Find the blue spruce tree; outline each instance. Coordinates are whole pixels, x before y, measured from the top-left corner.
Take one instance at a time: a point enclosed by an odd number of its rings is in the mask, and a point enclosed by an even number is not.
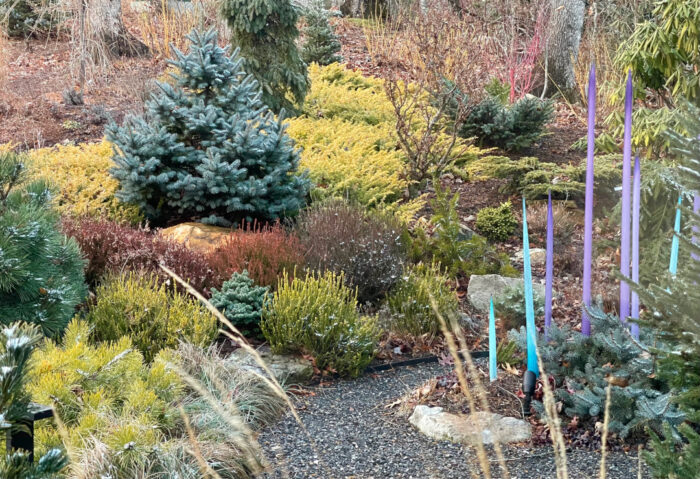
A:
[[[157,224],[172,223],[181,220],[194,220],[226,226],[242,220],[262,219],[267,220],[293,214],[302,207],[309,189],[309,180],[304,176],[295,175],[299,160],[293,141],[285,132],[282,113],[277,119],[261,100],[261,92],[258,82],[243,70],[243,60],[236,51],[231,55],[217,44],[217,36],[214,30],[201,33],[195,30],[189,36],[190,48],[187,54],[175,49],[175,59],[168,62],[176,71],[171,75],[175,85],[158,82],[159,91],[146,104],[146,117],[129,117],[121,127],[111,123],[106,130],[107,139],[115,144],[115,166],[110,173],[121,183],[117,195],[121,200],[138,205],[149,219]]]

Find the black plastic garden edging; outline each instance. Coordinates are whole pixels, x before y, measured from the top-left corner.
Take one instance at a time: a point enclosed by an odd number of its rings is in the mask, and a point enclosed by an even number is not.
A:
[[[369,373],[389,370],[401,367],[410,366],[426,363],[438,362],[439,356],[431,355],[423,357],[416,358],[375,365],[370,365],[365,369],[365,373]],[[488,357],[489,351],[474,351],[470,353],[473,358],[483,358]]]

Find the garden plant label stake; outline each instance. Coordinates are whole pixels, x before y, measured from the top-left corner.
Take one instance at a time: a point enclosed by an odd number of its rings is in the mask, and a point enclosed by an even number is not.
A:
[[[535,389],[536,379],[539,375],[539,371],[536,350],[536,335],[534,315],[534,304],[532,280],[530,252],[529,244],[526,207],[525,197],[523,201],[523,271],[526,323],[527,365],[527,370],[523,378],[523,393],[525,394],[524,407],[524,414],[530,415],[530,402]]]
[[[545,294],[545,340],[548,340],[548,334],[551,323],[552,315],[552,303],[553,263],[553,212],[551,194],[551,190],[548,194],[547,226],[546,253],[546,271]]]
[[[639,284],[639,233],[641,189],[641,176],[639,155],[635,159],[633,182],[632,213],[632,280],[635,284]],[[639,298],[636,291],[632,291],[631,296],[631,317],[635,320],[639,320]],[[639,339],[639,326],[635,323],[631,323],[631,334],[637,339]]]
[[[630,274],[630,206],[631,189],[630,180],[631,158],[632,101],[633,99],[631,70],[629,70],[626,88],[623,150],[621,216],[621,241],[620,264],[620,272],[623,278],[620,282],[620,304],[619,302],[620,314],[619,316],[621,321],[626,321],[630,313],[629,303],[630,299],[630,290],[629,285],[625,278],[629,278]]]
[[[594,155],[595,143],[596,77],[595,64],[593,64],[590,71],[588,90],[588,123],[587,146],[587,157],[585,195],[584,251],[583,280],[583,293],[582,300],[583,304],[582,317],[582,334],[586,336],[590,336],[590,320],[587,310],[591,302],[591,280],[593,212]]]
[[[490,298],[489,321],[489,365],[490,381],[492,382],[497,379],[497,346],[495,324],[495,319],[493,297]]]

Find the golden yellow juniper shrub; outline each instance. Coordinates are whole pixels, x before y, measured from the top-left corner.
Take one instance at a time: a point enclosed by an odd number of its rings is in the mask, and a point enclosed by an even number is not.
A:
[[[88,216],[98,218],[105,218],[121,222],[138,223],[142,218],[137,206],[123,203],[114,196],[119,183],[111,177],[108,170],[112,167],[112,145],[104,140],[103,142],[74,145],[61,145],[28,151],[28,167],[33,177],[47,179],[56,188],[56,206],[62,214],[73,216]]]

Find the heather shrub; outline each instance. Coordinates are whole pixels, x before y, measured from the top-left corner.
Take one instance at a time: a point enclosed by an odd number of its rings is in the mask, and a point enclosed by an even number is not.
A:
[[[208,263],[205,256],[188,248],[181,243],[164,238],[145,227],[134,227],[105,220],[87,218],[75,219],[65,217],[62,222],[62,231],[77,242],[87,263],[85,270],[86,281],[93,287],[97,286],[106,274],[131,271],[148,272],[158,276],[164,281],[169,279],[168,275],[160,269],[159,264],[164,264],[185,280],[197,290],[208,296],[210,287],[220,285],[220,277]]]
[[[373,359],[380,333],[376,319],[358,314],[356,294],[344,284],[343,275],[329,271],[325,273],[309,273],[303,278],[290,279],[286,273],[279,281],[276,292],[266,298],[263,309],[262,332],[275,353],[305,353],[313,356],[319,369],[329,369],[341,375],[358,376]]]
[[[148,218],[156,222],[173,223],[183,219],[226,226],[251,218],[270,220],[294,214],[304,205],[310,184],[303,174],[295,174],[300,158],[290,137],[286,134],[282,116],[276,117],[261,100],[261,86],[243,68],[244,61],[236,50],[233,54],[218,46],[216,30],[211,29],[203,34],[195,30],[188,36],[190,47],[187,54],[175,49],[175,59],[169,61],[175,86],[165,82],[158,82],[158,91],[146,104],[147,115],[127,118],[121,127],[112,122],[106,129],[106,137],[115,144],[114,168],[109,171],[119,183],[118,197],[139,207]]]
[[[315,271],[332,271],[343,275],[346,285],[357,292],[359,303],[373,302],[383,297],[399,279],[405,258],[401,236],[402,229],[400,224],[389,216],[376,213],[369,213],[358,207],[343,202],[335,202],[310,208],[301,215],[297,229],[303,250],[307,267]]]
[[[209,346],[219,334],[216,318],[194,299],[172,290],[155,276],[142,276],[132,273],[122,275],[109,278],[96,289],[97,300],[89,308],[84,318],[93,326],[92,337],[99,341],[113,341],[128,335],[149,363],[161,349],[176,347],[181,340],[200,346]]]
[[[476,225],[477,229],[491,241],[505,241],[514,233],[518,225],[518,222],[513,212],[511,202],[506,202],[497,207],[489,207],[481,209],[477,214]]]
[[[386,300],[391,315],[390,322],[391,329],[396,332],[417,336],[427,335],[431,337],[437,335],[440,331],[439,313],[448,325],[459,309],[458,298],[450,285],[450,279],[441,269],[438,263],[434,262],[430,264],[422,263],[405,268],[401,279]]]
[[[104,142],[73,145],[57,145],[53,147],[33,150],[28,153],[28,167],[30,175],[35,178],[42,178],[51,183],[56,190],[54,203],[59,212],[65,216],[79,217],[86,216],[98,219],[107,219],[119,222],[138,223],[142,218],[138,206],[124,203],[115,197],[119,185],[117,181],[109,175],[109,169],[114,166],[112,159],[113,150],[111,143]]]
[[[16,154],[0,152],[0,325],[18,321],[38,324],[45,335],[55,336],[61,333],[74,313],[75,307],[83,301],[87,292],[83,275],[83,263],[77,243],[67,238],[59,231],[58,216],[51,208],[51,195],[45,181],[28,182],[22,157]]]
[[[249,276],[259,285],[264,286],[275,287],[279,277],[283,271],[294,271],[295,267],[302,264],[304,260],[300,243],[296,235],[288,232],[279,224],[260,226],[256,224],[246,224],[242,227],[233,231],[229,237],[217,248],[209,254],[208,260],[216,272],[223,277],[230,277],[235,272],[248,271]]]
[[[241,273],[234,272],[230,280],[223,283],[220,291],[213,289],[210,303],[221,311],[234,326],[245,334],[258,333],[262,310],[263,300],[269,289],[268,287],[256,286],[246,270]]]

